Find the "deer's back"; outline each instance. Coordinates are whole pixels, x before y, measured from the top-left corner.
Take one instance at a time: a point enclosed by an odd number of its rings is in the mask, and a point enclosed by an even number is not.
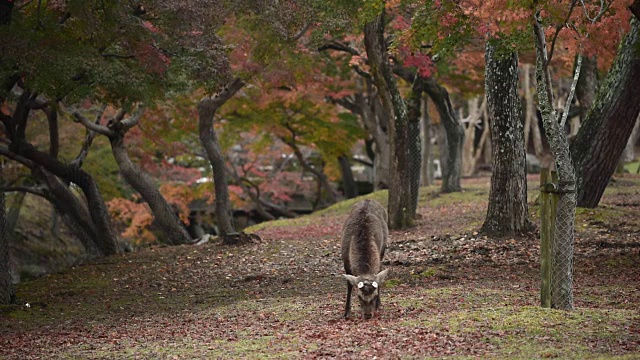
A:
[[[374,274],[380,271],[380,266],[381,256],[386,245],[388,237],[387,217],[387,213],[380,203],[373,200],[365,200],[359,202],[354,205],[349,216],[344,224],[342,236],[342,258],[344,263],[345,271],[349,274],[357,275],[368,274]]]

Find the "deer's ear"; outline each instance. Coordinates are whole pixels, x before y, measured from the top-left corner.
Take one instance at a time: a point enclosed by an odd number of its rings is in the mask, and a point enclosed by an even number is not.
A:
[[[358,282],[358,280],[356,276],[346,274],[342,274],[342,275],[351,285],[356,286],[357,286]]]
[[[380,272],[375,276],[375,280],[379,285],[383,283],[385,280],[388,274],[389,269],[386,269]]]

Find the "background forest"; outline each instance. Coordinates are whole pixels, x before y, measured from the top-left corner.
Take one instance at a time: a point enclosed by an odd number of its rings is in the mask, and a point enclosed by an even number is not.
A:
[[[384,265],[398,268],[391,286],[399,292],[386,315],[395,327],[409,303],[426,296],[412,288],[433,280],[440,285],[499,278],[499,266],[514,266],[518,284],[532,268],[539,272],[539,187],[557,196],[557,215],[552,229],[551,308],[569,310],[582,306],[602,307],[603,292],[592,303],[575,297],[574,263],[592,270],[593,261],[579,262],[595,242],[616,260],[611,272],[631,269],[638,263],[638,146],[640,134],[640,4],[639,0],[501,1],[342,0],[338,1],[206,0],[182,1],[0,1],[0,184],[0,304],[7,304],[7,320],[19,315],[43,276],[88,263],[87,274],[97,275],[93,266],[123,260],[181,274],[170,287],[158,279],[130,279],[110,272],[107,281],[122,295],[136,282],[142,290],[158,280],[158,294],[178,291],[191,282],[216,293],[200,276],[162,264],[175,255],[177,265],[209,263],[228,269],[229,275],[214,269],[207,275],[226,282],[214,300],[190,293],[191,305],[219,305],[225,295],[234,303],[257,294],[235,292],[241,285],[281,286],[283,297],[292,297],[301,279],[276,277],[288,261],[310,263],[299,270],[308,274],[339,272],[334,244],[350,200],[366,195],[378,199],[387,207],[393,245]],[[637,316],[622,312],[602,321],[614,321],[631,345],[638,344]],[[466,349],[461,355],[491,354],[499,345],[478,348],[475,329],[459,339]],[[438,348],[412,347],[414,355],[455,353],[456,334]],[[262,255],[272,268],[242,272],[228,257],[257,266]],[[530,306],[537,301],[536,285],[526,281],[525,289],[533,298],[514,300],[516,306]],[[554,184],[543,185],[537,176],[542,168],[553,168],[558,176]],[[314,352],[316,357],[356,355],[343,342],[335,353]],[[254,315],[266,321],[270,313],[233,308],[239,318]],[[601,238],[600,228],[617,229],[624,235],[615,241]],[[95,296],[68,286],[74,302]],[[27,321],[15,328],[17,344],[33,323]],[[165,305],[155,303],[154,311],[177,309],[174,297]],[[591,329],[605,345],[596,351],[610,353],[613,346],[599,337],[602,329]],[[492,295],[513,299],[514,293],[502,287]],[[462,248],[470,251],[458,265],[453,254]],[[626,310],[639,300],[635,287],[629,304],[615,308]],[[611,214],[601,214],[608,209],[621,212],[614,227]],[[469,295],[473,305],[481,306],[483,294]],[[121,300],[110,294],[106,313]],[[493,262],[486,275],[479,275],[489,257]],[[466,265],[478,268],[463,275],[456,273]],[[306,350],[295,347],[289,355],[302,357]],[[638,273],[630,270],[623,279],[633,282]],[[140,269],[126,267],[129,278]],[[238,356],[234,349],[220,356]]]

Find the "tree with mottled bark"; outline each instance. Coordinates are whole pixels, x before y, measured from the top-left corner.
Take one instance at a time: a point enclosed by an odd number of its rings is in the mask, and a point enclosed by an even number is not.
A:
[[[493,39],[487,39],[486,44],[485,61],[486,65],[485,82],[493,156],[493,169],[487,214],[482,228],[483,232],[496,236],[507,236],[525,233],[533,229],[528,214],[523,120],[522,115],[522,107],[518,91],[518,57],[516,52],[496,52],[496,45]]]

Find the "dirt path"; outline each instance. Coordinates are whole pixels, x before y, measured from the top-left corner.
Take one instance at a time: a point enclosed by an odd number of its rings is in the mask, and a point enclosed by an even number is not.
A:
[[[538,234],[534,233],[522,238],[490,239],[475,232],[483,220],[488,192],[488,178],[465,180],[463,193],[437,196],[435,187],[423,189],[423,204],[417,226],[407,231],[395,232],[384,262],[392,274],[383,292],[383,309],[374,320],[341,319],[346,286],[338,275],[342,272],[339,256],[339,234],[348,206],[290,222],[276,222],[257,231],[263,242],[234,248],[211,243],[198,247],[156,247],[107,259],[20,285],[18,296],[21,304],[0,311],[0,358],[14,359],[99,358],[233,359],[240,358],[397,358],[457,356],[510,358],[555,357],[567,358],[621,355],[640,356],[640,176],[615,182],[598,210],[578,210],[575,267],[575,287],[576,311],[570,313],[539,308]],[[537,178],[531,177],[531,190]],[[530,190],[530,202],[536,191]]]

